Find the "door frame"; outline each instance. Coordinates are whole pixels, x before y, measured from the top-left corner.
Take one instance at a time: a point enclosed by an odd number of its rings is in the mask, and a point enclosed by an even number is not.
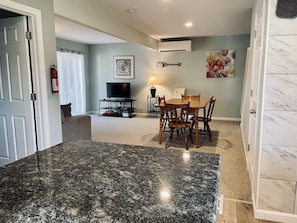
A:
[[[260,171],[261,163],[261,153],[262,147],[261,143],[262,139],[263,106],[264,87],[266,69],[266,65],[267,37],[267,9],[267,0],[259,0],[254,6],[253,17],[252,21],[249,60],[250,65],[248,74],[250,74],[245,83],[244,109],[242,119],[242,128],[244,143],[247,166],[249,173],[251,187],[252,199],[254,207],[254,211],[258,208],[259,196]],[[256,40],[261,42],[261,48],[258,52],[258,58],[256,58]],[[258,16],[260,12],[262,21],[260,30],[255,26],[258,21]],[[261,32],[261,39],[256,39],[258,32]],[[251,103],[253,96],[256,100],[256,104]],[[255,110],[256,114],[250,114],[251,109]],[[260,60],[256,68],[256,60]],[[253,120],[254,126],[252,123]]]
[[[264,102],[265,81],[266,75],[267,60],[268,38],[268,28],[269,20],[268,16],[269,6],[269,0],[261,0],[257,2],[255,10],[255,18],[258,18],[258,13],[262,13],[261,22],[262,20],[261,27],[261,45],[259,55],[259,65],[256,71],[257,77],[256,82],[254,87],[257,88],[257,104],[255,108],[256,110],[256,116],[255,123],[256,121],[254,140],[255,151],[254,152],[254,174],[253,178],[254,183],[253,188],[254,186],[254,194],[255,198],[254,203],[254,207],[255,213],[258,208],[259,202],[260,175],[261,165],[262,143],[262,128],[263,124]]]
[[[31,51],[32,75],[32,80],[34,84],[33,89],[37,96],[35,103],[36,128],[37,136],[37,145],[39,150],[43,150],[50,146],[49,118],[47,115],[49,108],[47,100],[41,100],[46,98],[47,92],[46,72],[47,70],[45,64],[45,55],[43,39],[43,35],[42,20],[41,11],[35,8],[30,7],[10,0],[2,0],[0,3],[0,8],[6,10],[20,14],[28,17],[29,26],[32,32],[32,39],[30,43]]]

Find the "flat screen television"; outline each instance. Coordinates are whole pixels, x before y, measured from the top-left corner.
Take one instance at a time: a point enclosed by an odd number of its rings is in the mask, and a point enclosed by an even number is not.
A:
[[[110,98],[130,98],[130,83],[124,83],[112,82],[108,82],[106,83],[107,97]]]

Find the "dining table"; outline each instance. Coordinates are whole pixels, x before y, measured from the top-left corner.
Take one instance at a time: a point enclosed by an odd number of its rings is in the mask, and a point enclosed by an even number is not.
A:
[[[205,109],[210,100],[211,99],[193,99],[173,98],[165,101],[169,104],[180,105],[190,102],[189,106],[192,111],[191,113],[194,115],[195,125],[195,144],[196,148],[199,148],[199,133],[198,120],[199,110],[203,108],[203,112],[205,112]],[[162,102],[157,105],[159,107],[160,113],[159,133],[159,144],[162,144],[163,130],[163,116],[165,107],[165,103],[163,102]]]

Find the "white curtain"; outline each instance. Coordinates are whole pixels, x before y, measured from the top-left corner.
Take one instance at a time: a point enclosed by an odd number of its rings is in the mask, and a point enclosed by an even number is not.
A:
[[[66,104],[71,103],[71,111],[72,115],[78,115],[86,113],[85,75],[84,68],[84,55],[76,53],[68,52],[57,51],[57,67],[59,82],[59,88],[60,104]]]

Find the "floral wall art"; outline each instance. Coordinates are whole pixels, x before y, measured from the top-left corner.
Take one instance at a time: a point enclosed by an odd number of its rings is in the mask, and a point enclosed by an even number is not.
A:
[[[206,77],[209,78],[219,78],[234,77],[235,71],[234,64],[235,66],[235,50],[222,50],[218,51],[208,51],[207,53],[206,68]]]

